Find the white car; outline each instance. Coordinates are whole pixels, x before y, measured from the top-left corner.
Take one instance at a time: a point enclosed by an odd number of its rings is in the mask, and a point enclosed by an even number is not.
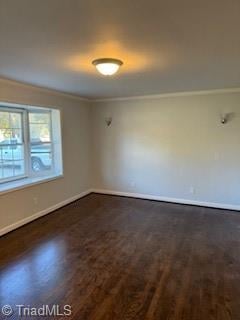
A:
[[[31,161],[32,171],[36,172],[44,170],[48,170],[51,168],[52,160],[51,144],[38,141],[31,141]],[[3,166],[10,165],[13,160],[17,161],[23,159],[22,149],[22,145],[16,144],[18,143],[16,139],[12,139],[10,140],[4,140],[0,142],[0,160],[3,164]]]

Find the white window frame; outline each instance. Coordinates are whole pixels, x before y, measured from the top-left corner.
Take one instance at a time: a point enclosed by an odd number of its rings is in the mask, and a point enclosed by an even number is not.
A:
[[[61,113],[59,109],[36,106],[21,105],[4,102],[0,102],[0,111],[13,112],[22,114],[22,143],[24,150],[24,175],[15,176],[0,180],[0,194],[27,187],[32,185],[50,181],[63,177],[63,166],[62,143],[62,136]],[[50,117],[50,142],[45,143],[50,144],[51,148],[51,169],[36,173],[32,170],[31,153],[30,128],[29,113],[49,113]],[[55,128],[55,122],[57,126],[58,141],[54,137],[56,136],[55,131],[53,135],[53,124]],[[60,152],[61,157],[55,162],[55,152]],[[56,149],[56,142],[58,146]]]

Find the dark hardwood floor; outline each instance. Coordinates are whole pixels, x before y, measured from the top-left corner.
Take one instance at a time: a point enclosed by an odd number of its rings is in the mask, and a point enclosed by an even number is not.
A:
[[[153,320],[213,320],[240,319],[240,215],[236,212],[188,206],[112,196],[92,194],[80,200],[0,238],[0,305],[12,305],[16,311],[9,319],[19,319],[15,305],[23,305],[33,307],[40,307],[45,304],[51,305],[72,305],[72,316],[24,317],[31,319],[121,320]]]

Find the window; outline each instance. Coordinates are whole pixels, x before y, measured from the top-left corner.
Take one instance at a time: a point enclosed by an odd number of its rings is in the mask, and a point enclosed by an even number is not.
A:
[[[2,182],[12,180],[25,175],[25,169],[24,156],[25,152],[23,128],[23,120],[24,112],[19,110],[9,110],[1,108],[0,111],[0,181]]]
[[[62,160],[61,141],[60,118],[60,113],[58,110],[41,108],[11,105],[0,105],[0,192],[2,185],[8,183],[19,180],[35,179],[45,178],[62,175]]]
[[[29,111],[29,125],[30,141],[31,163],[31,168],[34,174],[43,171],[52,169],[53,163],[52,164],[53,156],[52,134],[51,129],[51,112],[47,111],[45,112],[41,111],[39,112]]]

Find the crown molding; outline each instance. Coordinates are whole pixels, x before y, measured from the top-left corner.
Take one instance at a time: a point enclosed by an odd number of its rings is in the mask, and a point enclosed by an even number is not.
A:
[[[53,89],[48,88],[30,84],[28,83],[23,82],[6,78],[5,78],[1,76],[0,78],[0,82],[6,83],[10,83],[9,84],[21,87],[29,88],[35,90],[39,90],[46,93],[57,96],[60,96],[58,95],[68,98],[75,99],[75,100],[88,102],[92,100],[87,98],[86,98],[76,95],[69,93],[64,92]]]
[[[235,93],[240,93],[240,88],[225,88],[221,89],[206,90],[192,91],[187,91],[170,93],[166,93],[149,95],[134,96],[126,97],[106,98],[94,99],[89,100],[95,103],[95,102],[99,102],[124,101],[139,100],[158,99],[163,98],[182,97],[187,96],[208,95],[218,94]]]
[[[136,100],[142,100],[155,99],[166,98],[181,97],[188,96],[209,95],[217,94],[236,93],[240,93],[240,87],[234,88],[227,88],[207,90],[191,91],[174,92],[170,93],[164,93],[147,95],[141,95],[125,97],[100,98],[87,98],[77,95],[69,93],[35,85],[7,78],[0,76],[0,83],[9,83],[9,84],[21,87],[28,88],[35,90],[39,90],[46,93],[57,96],[61,96],[81,101],[96,103],[101,102],[127,101]]]

